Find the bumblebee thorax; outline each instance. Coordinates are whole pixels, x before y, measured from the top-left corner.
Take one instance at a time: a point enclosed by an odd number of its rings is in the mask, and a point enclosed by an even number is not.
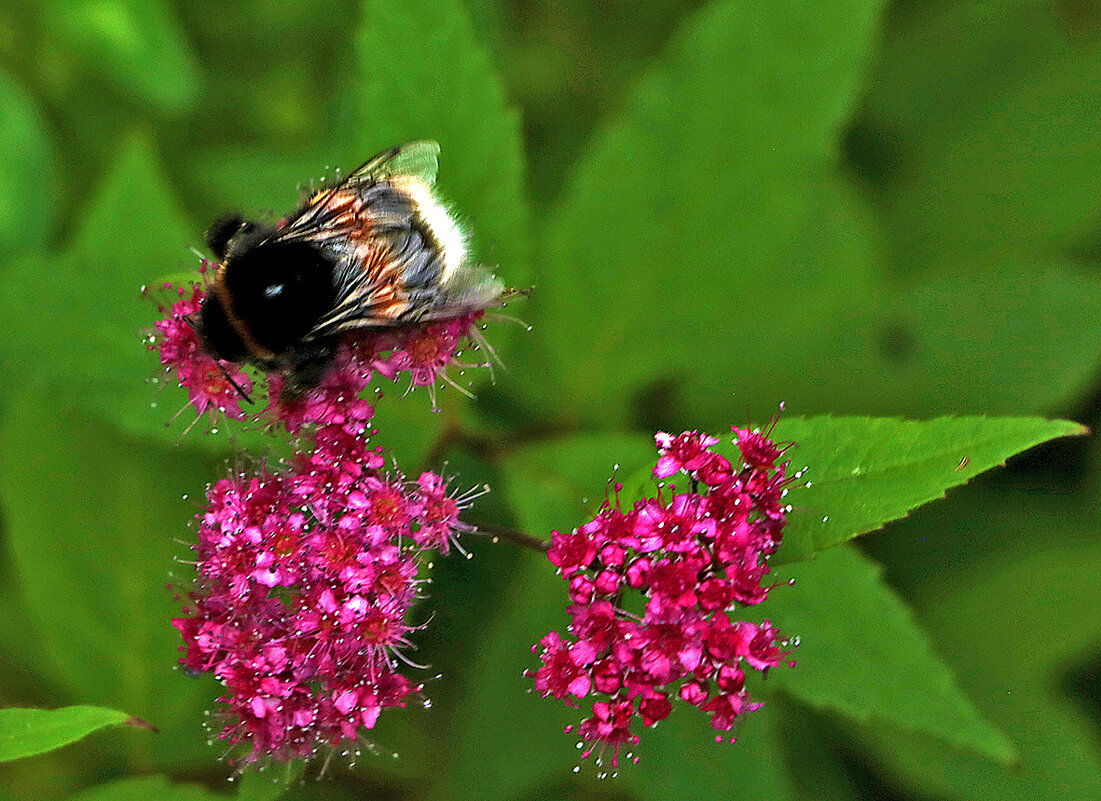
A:
[[[212,350],[223,354],[244,352],[253,357],[266,360],[284,355],[302,341],[326,312],[331,311],[336,299],[333,276],[334,261],[322,248],[307,242],[266,241],[240,250],[231,251],[216,277],[208,303],[204,303],[202,331]],[[222,355],[222,358],[239,361],[241,356]]]

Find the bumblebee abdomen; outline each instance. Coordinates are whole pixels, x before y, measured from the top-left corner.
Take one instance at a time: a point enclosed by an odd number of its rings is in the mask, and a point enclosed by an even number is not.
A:
[[[391,185],[408,198],[413,210],[413,225],[425,235],[425,245],[432,248],[438,256],[441,270],[439,277],[440,283],[446,283],[465,265],[468,258],[468,247],[467,236],[448,209],[436,196],[429,185],[416,177],[400,176],[391,179]]]

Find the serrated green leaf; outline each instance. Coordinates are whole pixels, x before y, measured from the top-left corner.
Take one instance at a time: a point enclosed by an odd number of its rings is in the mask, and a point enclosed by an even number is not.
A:
[[[556,392],[581,419],[622,423],[632,395],[658,379],[684,380],[683,403],[697,419],[714,420],[734,391],[739,406],[747,399],[758,405],[773,373],[812,365],[819,329],[854,301],[874,293],[878,278],[871,232],[858,200],[832,167],[835,136],[849,109],[882,4],[873,0],[851,0],[838,4],[775,4],[729,0],[708,5],[680,29],[653,72],[637,86],[625,112],[600,133],[548,221],[536,305],[549,345],[550,369],[561,385]]]
[[[201,81],[197,60],[171,7],[162,0],[78,0],[63,4],[45,4],[44,22],[66,48],[81,57],[89,69],[108,78],[143,102],[165,112],[179,112],[191,105],[198,97]]]
[[[793,652],[794,668],[783,667],[769,674],[772,685],[815,708],[833,711],[863,723],[875,720],[926,733],[1009,764],[1016,753],[1003,734],[981,718],[971,701],[960,690],[951,673],[933,651],[907,606],[884,584],[879,567],[851,547],[839,547],[783,571],[781,579],[794,579],[794,584],[779,583],[763,604],[747,611],[753,619],[770,618],[785,637],[799,636],[800,644]]]
[[[69,797],[68,801],[148,801],[153,798],[159,801],[228,801],[230,797],[226,795],[215,793],[199,785],[174,783],[165,776],[156,775],[124,779],[93,787]]]
[[[0,71],[0,259],[6,262],[13,254],[43,247],[52,233],[53,153],[44,130],[44,124],[32,101],[12,79]]]
[[[71,706],[53,710],[18,708],[0,709],[0,762],[8,761],[36,755],[57,749],[76,741],[99,729],[127,722],[131,717],[123,712],[91,706]]]
[[[439,187],[444,199],[453,203],[460,220],[469,222],[475,258],[498,270],[501,277],[510,285],[525,286],[530,282],[528,226],[529,214],[524,188],[524,176],[519,114],[509,107],[491,59],[478,40],[462,0],[412,0],[400,3],[366,0],[356,41],[354,71],[346,90],[347,118],[337,123],[336,140],[358,148],[361,160],[394,144],[420,139],[433,139],[441,144]]]
[[[881,207],[890,235],[896,269],[907,272],[932,269],[957,271],[961,264],[987,263],[1022,253],[1062,255],[1094,231],[1100,217],[1095,190],[1101,175],[1101,155],[1085,132],[1097,129],[1101,116],[1094,92],[1101,77],[1101,49],[1096,40],[1076,35],[1070,20],[1059,13],[1072,7],[1038,0],[996,0],[984,2],[932,3],[908,10],[891,28],[870,83],[866,123],[869,137],[890,153],[894,162],[882,188]]]
[[[1056,797],[1070,801],[1091,801],[1101,795],[1101,759],[1098,755],[1096,710],[1079,698],[1077,704],[1067,693],[1067,672],[1095,655],[1101,638],[1101,618],[1097,614],[1097,576],[1101,568],[1101,553],[1095,541],[1072,544],[1047,542],[1040,549],[1025,543],[991,556],[989,564],[974,564],[924,585],[913,602],[937,650],[950,661],[962,685],[986,717],[998,725],[1018,747],[1021,756],[1012,768],[947,748],[940,741],[894,731],[877,730],[858,735],[861,745],[891,779],[926,795],[961,801],[1042,801]],[[974,517],[974,527],[989,539],[1003,536],[1005,524]],[[1036,525],[1023,516],[1022,526]]]
[[[173,763],[206,753],[200,709],[215,689],[210,684],[189,680],[173,669],[180,641],[169,620],[181,612],[166,586],[172,579],[175,558],[188,559],[189,550],[177,540],[186,536],[193,509],[184,497],[201,492],[208,476],[199,461],[179,452],[172,454],[134,442],[54,397],[52,392],[27,385],[14,398],[0,427],[0,480],[4,491],[6,532],[28,602],[27,607],[44,647],[43,668],[84,701],[127,709],[158,727],[160,736],[133,744],[139,752],[155,750],[157,758]],[[186,569],[179,569],[184,586],[190,579]]]
[[[809,487],[794,483],[787,498],[793,507],[777,562],[798,559],[877,528],[916,507],[944,496],[946,490],[1000,464],[1011,456],[1053,438],[1087,433],[1085,428],[1073,422],[1032,418],[941,418],[929,421],[908,421],[890,418],[851,418],[814,417],[782,419],[776,426],[773,439],[797,443],[789,453],[795,471],[806,465]]]

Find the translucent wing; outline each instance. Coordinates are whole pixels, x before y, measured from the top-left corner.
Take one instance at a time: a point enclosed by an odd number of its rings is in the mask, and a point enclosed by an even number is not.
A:
[[[415,141],[391,148],[376,155],[355,170],[348,176],[347,181],[376,180],[390,176],[399,175],[418,177],[431,186],[435,183],[438,167],[438,157],[441,148],[435,141]]]

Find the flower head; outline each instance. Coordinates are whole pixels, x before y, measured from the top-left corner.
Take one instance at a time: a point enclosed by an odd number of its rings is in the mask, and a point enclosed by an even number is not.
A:
[[[386,472],[383,452],[370,444],[374,406],[363,397],[376,372],[392,379],[407,371],[414,385],[431,385],[443,372],[480,314],[399,331],[348,336],[317,384],[300,394],[285,393],[283,374],[267,374],[268,404],[255,417],[294,434],[295,454],[280,467],[238,472],[212,484],[198,521],[196,585],[182,616],[172,622],[183,638],[181,664],[191,673],[212,673],[226,688],[219,700],[225,722],[217,735],[238,749],[241,760],[308,758],[319,750],[358,739],[389,708],[406,706],[422,689],[398,671],[400,652],[410,647],[410,611],[425,582],[419,570],[426,552],[447,552],[460,533],[474,530],[458,517],[482,491],[455,494],[443,477],[427,471],[411,482],[394,468]],[[254,381],[237,366],[216,361],[205,351],[192,323],[203,301],[203,288],[176,289],[177,300],[165,307],[150,346],[187,389],[194,408],[244,418],[240,401],[252,391]]]
[[[786,464],[775,465],[782,451],[761,433],[735,429],[743,457],[737,465],[712,449],[719,440],[696,432],[656,435],[659,458],[653,472],[659,480],[684,472],[694,484],[690,492],[658,493],[623,511],[618,498],[604,504],[592,520],[571,532],[553,532],[548,558],[568,583],[571,621],[566,636],[553,631],[532,648],[543,664],[530,673],[539,692],[575,705],[592,696],[587,719],[572,729],[581,738],[585,758],[596,752],[617,767],[621,747],[638,742],[634,720],[650,727],[669,715],[677,699],[706,713],[716,731],[729,731],[738,717],[761,706],[750,700],[745,688],[746,670],[764,671],[781,663],[787,646],[774,626],[735,619],[736,606],[762,603],[770,588],[762,583],[769,572],[766,561],[780,543],[788,508],[780,504],[786,479]],[[630,614],[619,605],[625,591],[640,592],[645,604],[642,616]]]
[[[282,760],[313,755],[319,748],[358,738],[361,731],[373,727],[383,709],[404,706],[421,689],[397,672],[396,653],[409,646],[407,614],[418,595],[420,555],[427,549],[443,550],[459,530],[470,530],[458,521],[458,507],[426,511],[426,493],[434,504],[448,498],[445,481],[428,472],[413,483],[380,473],[361,439],[360,472],[351,478],[335,464],[325,468],[307,460],[284,472],[234,475],[215,483],[208,492],[208,507],[200,514],[197,553],[199,582],[184,616],[174,621],[184,640],[182,664],[192,672],[212,672],[228,690],[221,698],[228,721],[219,735],[230,743],[248,745],[245,762],[269,756]]]

